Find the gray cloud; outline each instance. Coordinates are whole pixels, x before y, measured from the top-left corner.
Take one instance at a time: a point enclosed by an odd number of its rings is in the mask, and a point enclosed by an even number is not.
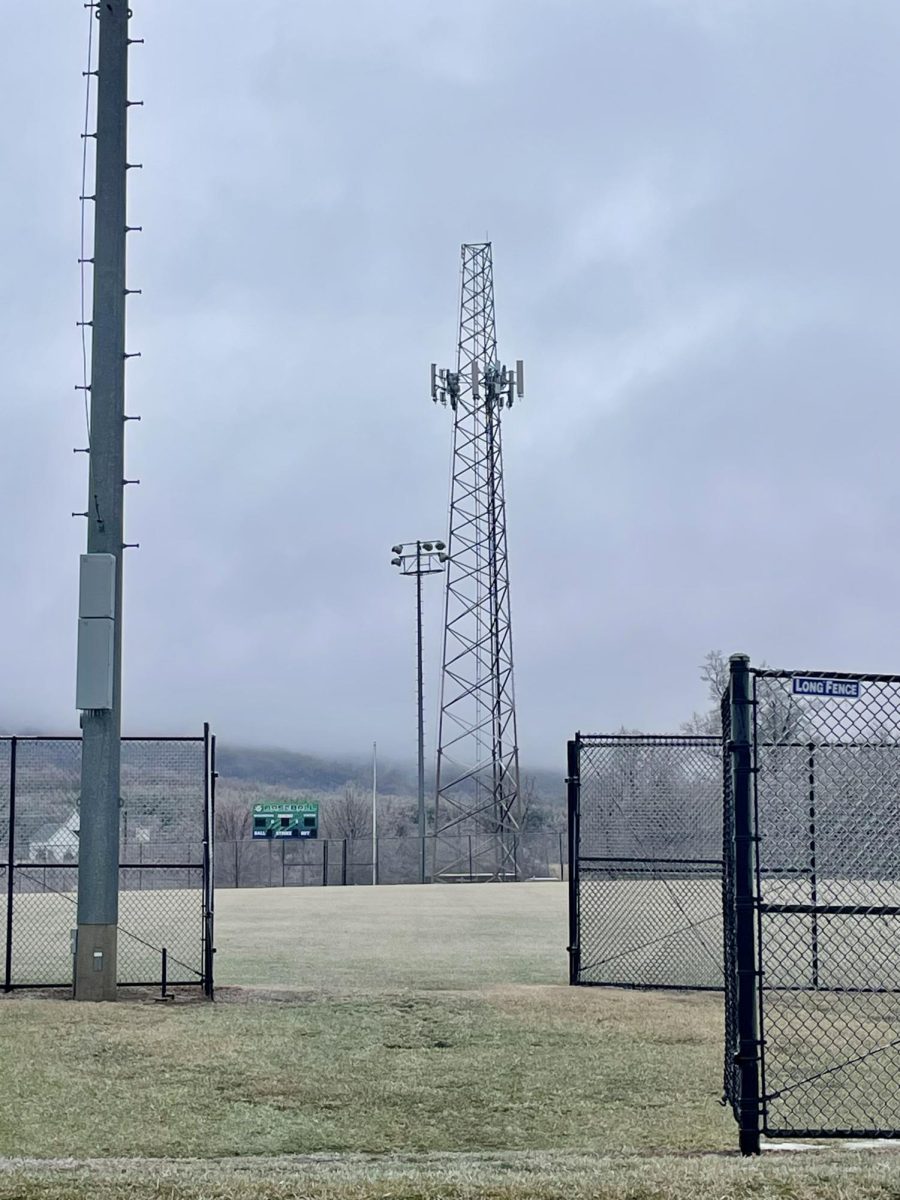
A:
[[[900,173],[893,147],[900,17],[890,0],[867,4],[635,0],[607,4],[498,0],[486,3],[244,7],[136,2],[132,91],[147,107],[133,111],[131,213],[146,232],[132,243],[130,344],[144,356],[129,367],[129,407],[145,419],[129,433],[129,537],[143,546],[127,561],[126,720],[130,729],[177,731],[212,720],[224,739],[360,751],[374,738],[396,754],[413,751],[413,589],[387,565],[392,541],[444,531],[451,426],[427,399],[427,362],[453,359],[459,242],[493,238],[501,351],[528,361],[528,396],[504,426],[521,748],[525,761],[554,764],[574,728],[671,727],[705,701],[696,668],[707,648],[741,649],[784,665],[900,671],[892,624],[897,568],[897,262]],[[11,8],[0,56],[11,116],[0,131],[4,413],[0,479],[4,508],[0,722],[72,729],[76,590],[84,469],[77,330],[80,121],[86,16],[75,2],[60,6],[36,39],[32,12]],[[428,598],[430,711],[435,703],[441,596],[435,584]]]

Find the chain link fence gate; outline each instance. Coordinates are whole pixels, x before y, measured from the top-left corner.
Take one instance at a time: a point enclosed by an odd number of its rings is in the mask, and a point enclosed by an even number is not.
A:
[[[722,742],[717,736],[579,735],[568,744],[569,872],[569,946],[571,983],[642,988],[719,989],[723,988],[721,907],[722,839]]]
[[[198,985],[211,997],[213,984],[213,861],[215,742],[206,726],[202,737],[122,738],[121,766],[118,984],[154,986],[162,982],[164,949],[168,985]],[[71,933],[76,924],[81,740],[77,737],[10,737],[0,737],[0,898],[3,990],[72,986]]]
[[[742,1151],[758,1153],[760,1136],[900,1137],[900,697],[900,677],[754,670],[740,655],[731,663],[729,750],[732,768],[725,773],[725,902],[727,970],[725,1094],[739,1122]]]

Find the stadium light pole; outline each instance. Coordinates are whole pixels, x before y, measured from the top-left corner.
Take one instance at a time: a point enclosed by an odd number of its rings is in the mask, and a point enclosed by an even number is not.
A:
[[[420,882],[424,883],[426,879],[425,837],[426,833],[425,810],[423,654],[422,615],[422,576],[443,572],[445,564],[449,559],[444,542],[439,540],[427,541],[418,540],[414,543],[400,543],[393,546],[391,564],[399,568],[400,574],[416,578],[417,675],[418,749],[418,828],[420,843]]]

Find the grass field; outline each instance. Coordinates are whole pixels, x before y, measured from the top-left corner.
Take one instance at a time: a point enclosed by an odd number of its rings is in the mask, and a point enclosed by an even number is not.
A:
[[[221,891],[217,896],[219,1002],[213,1006],[181,999],[168,1006],[133,998],[117,1005],[93,1006],[13,994],[0,1010],[0,1198],[163,1197],[181,1200],[301,1197],[357,1200],[361,1197],[628,1197],[887,1197],[900,1195],[900,1159],[890,1152],[845,1148],[765,1155],[760,1163],[734,1157],[734,1125],[720,1105],[721,998],[713,994],[659,994],[567,988],[565,888],[544,884]]]

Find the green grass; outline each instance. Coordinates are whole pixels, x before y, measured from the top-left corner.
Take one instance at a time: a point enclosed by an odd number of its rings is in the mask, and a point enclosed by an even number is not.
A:
[[[495,983],[566,983],[567,889],[562,883],[537,883],[525,885],[486,885],[300,888],[218,891],[216,898],[218,932],[217,979],[220,984],[309,988],[329,992],[348,990],[358,993],[397,988],[478,988]]]
[[[715,1002],[705,998],[641,998],[612,994],[595,998],[553,987],[479,994],[421,994],[193,1007],[78,1006],[52,1001],[20,1001],[5,1005],[0,1040],[0,1154],[38,1156],[142,1155],[151,1157],[289,1153],[586,1149],[606,1153],[623,1150],[698,1149],[728,1145],[730,1130],[716,1097],[719,1047]]]
[[[86,1164],[29,1165],[0,1172],[0,1200],[214,1200],[621,1200],[756,1200],[767,1196],[783,1200],[897,1200],[899,1175],[894,1155],[850,1151],[807,1156],[789,1155],[754,1163],[722,1158],[608,1158],[576,1154],[479,1155],[309,1159],[148,1162],[99,1161]]]
[[[565,986],[565,893],[559,884],[231,892],[218,895],[220,1003],[83,1005],[19,995],[0,1003],[0,1157],[0,1197],[162,1197],[195,1200],[300,1197],[358,1200],[363,1197],[600,1197],[777,1196],[801,1199],[900,1195],[900,1157],[863,1151],[815,1151],[748,1164],[733,1157],[735,1126],[721,1106],[721,998],[715,994],[639,993]]]

